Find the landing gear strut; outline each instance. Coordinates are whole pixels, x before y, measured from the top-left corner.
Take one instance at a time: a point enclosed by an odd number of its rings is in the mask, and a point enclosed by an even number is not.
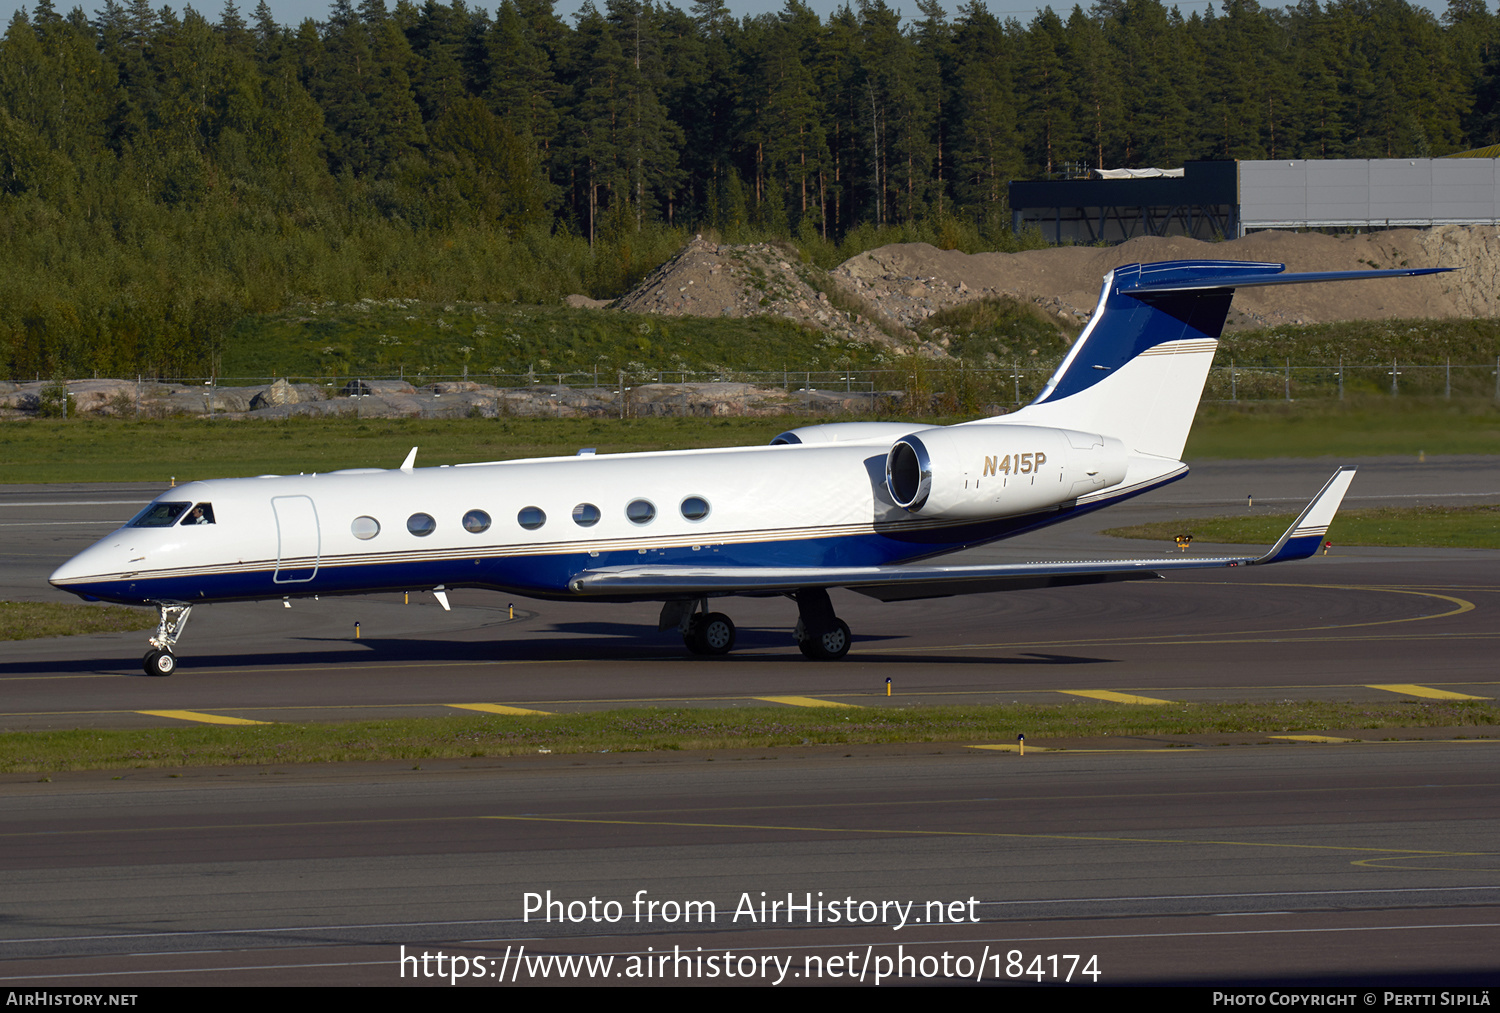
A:
[[[794,634],[800,651],[805,657],[815,660],[836,660],[844,657],[850,649],[852,639],[850,627],[835,615],[826,588],[803,588],[793,595],[799,606],[799,618]]]
[[[176,669],[176,659],[172,649],[185,627],[191,611],[191,605],[160,603],[156,604],[159,614],[159,625],[156,635],[148,639],[152,647],[143,658],[143,671],[150,676],[171,676]]]

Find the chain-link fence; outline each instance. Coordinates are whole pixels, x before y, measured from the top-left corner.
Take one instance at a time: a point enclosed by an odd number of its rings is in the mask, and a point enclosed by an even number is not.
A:
[[[697,371],[679,370],[600,370],[560,372],[430,374],[401,372],[395,375],[179,378],[174,383],[232,387],[265,385],[276,379],[321,385],[333,396],[359,389],[359,383],[403,381],[417,387],[467,381],[498,388],[549,387],[620,392],[648,384],[740,383],[797,393],[899,394],[906,405],[926,406],[937,412],[1003,411],[1028,403],[1042,390],[1058,363],[1019,360],[1007,366],[970,367],[959,361],[925,361],[915,366],[869,370],[794,369]],[[1296,362],[1216,365],[1210,370],[1203,394],[1204,401],[1334,400],[1357,394],[1435,397],[1492,397],[1500,401],[1500,360],[1486,363],[1410,362],[1309,364]]]

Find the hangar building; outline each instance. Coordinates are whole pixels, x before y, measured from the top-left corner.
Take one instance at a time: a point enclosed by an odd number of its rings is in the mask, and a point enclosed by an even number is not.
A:
[[[1450,157],[1438,159],[1206,161],[1185,162],[1181,175],[1015,182],[1008,185],[1014,230],[1037,226],[1050,242],[1117,243],[1140,235],[1189,236],[1204,240],[1234,238],[1263,229],[1320,229],[1348,231],[1455,224],[1500,224],[1500,157]]]

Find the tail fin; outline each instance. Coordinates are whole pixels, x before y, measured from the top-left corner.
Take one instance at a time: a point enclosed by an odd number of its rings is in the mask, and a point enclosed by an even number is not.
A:
[[[1178,460],[1181,455],[1236,288],[1422,275],[1451,270],[1440,268],[1286,274],[1283,264],[1230,261],[1175,261],[1121,266],[1106,275],[1094,315],[1040,395],[1021,411],[1005,417],[1005,422],[1051,425],[1122,438],[1132,453]]]

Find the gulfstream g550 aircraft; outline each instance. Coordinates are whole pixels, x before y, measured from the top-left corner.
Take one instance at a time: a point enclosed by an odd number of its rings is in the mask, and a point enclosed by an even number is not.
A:
[[[435,591],[446,608],[445,589],[474,586],[550,600],[663,601],[660,629],[677,628],[693,652],[723,655],[734,646],[735,628],[728,616],[707,610],[710,597],[783,595],[797,603],[796,642],[809,659],[839,659],[850,649],[850,628],[834,614],[827,589],[844,587],[885,601],[1152,578],[1168,570],[1265,564],[1314,553],[1354,474],[1339,470],[1276,544],[1261,556],[957,566],[914,561],[1035,529],[1155,488],[1187,474],[1179,460],[1235,288],[1418,275],[1443,269],[1284,274],[1284,264],[1182,261],[1120,267],[1106,276],[1094,317],[1036,400],[1013,414],[947,427],[894,423],[845,423],[793,429],[763,447],[553,458],[415,469],[415,448],[400,468],[195,482],[166,491],[123,527],[58,568],[50,582],[85,598],[157,606],[161,622],[143,662],[148,674],[168,675],[176,668],[174,649],[193,606],[212,602],[419,589]]]

